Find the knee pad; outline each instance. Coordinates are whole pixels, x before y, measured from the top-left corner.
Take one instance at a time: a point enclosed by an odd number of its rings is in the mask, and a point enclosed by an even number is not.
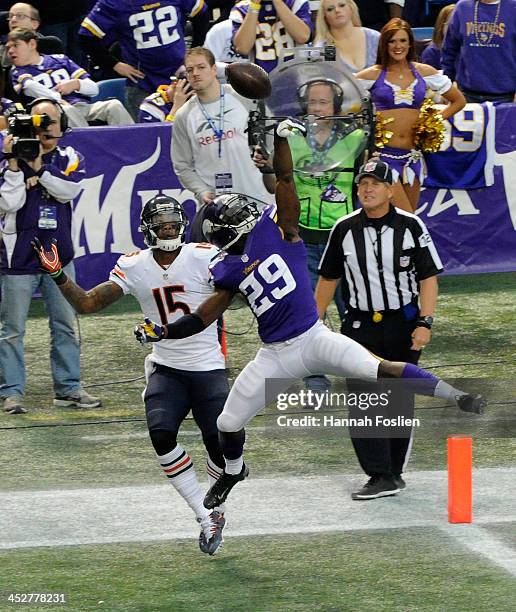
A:
[[[217,421],[217,426],[220,431],[225,432],[236,432],[243,428],[245,424],[242,421],[242,416],[229,414],[222,412]]]
[[[160,456],[165,455],[174,449],[177,444],[177,432],[159,429],[152,430],[149,430],[151,441],[156,453]]]

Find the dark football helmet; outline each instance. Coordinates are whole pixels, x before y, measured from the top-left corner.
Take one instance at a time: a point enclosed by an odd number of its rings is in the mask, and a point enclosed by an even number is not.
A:
[[[159,249],[165,251],[173,251],[177,249],[184,243],[185,237],[185,232],[188,221],[182,206],[176,199],[163,195],[158,195],[147,202],[143,208],[141,215],[141,221],[139,229],[143,232],[145,244],[152,249]],[[158,237],[157,232],[158,228],[165,224],[171,224],[175,226],[176,232],[175,237],[164,239]]]
[[[261,214],[257,202],[244,194],[232,193],[219,195],[205,207],[202,230],[208,242],[231,254],[242,254],[247,236],[259,219]]]

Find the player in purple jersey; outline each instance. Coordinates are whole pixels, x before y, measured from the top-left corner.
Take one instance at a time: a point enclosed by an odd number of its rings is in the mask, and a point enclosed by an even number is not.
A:
[[[79,32],[84,49],[101,67],[113,70],[122,77],[127,77],[129,86],[126,92],[126,106],[136,120],[138,108],[145,97],[157,90],[158,86],[169,81],[170,76],[181,66],[186,49],[184,27],[187,16],[194,17],[205,10],[204,0],[164,0],[146,3],[129,0],[99,0],[84,20]],[[120,43],[121,61],[113,56],[105,47],[111,45],[115,40]]]
[[[236,379],[217,424],[226,466],[223,474],[207,493],[203,504],[209,509],[223,502],[234,485],[248,476],[248,469],[243,460],[246,424],[265,406],[265,388],[268,379],[278,379],[276,389],[278,393],[287,390],[293,379],[315,374],[328,374],[371,380],[381,378],[403,378],[411,391],[453,401],[464,411],[481,413],[485,403],[482,397],[466,394],[415,365],[384,360],[374,356],[359,344],[347,337],[331,331],[319,320],[307,270],[306,251],[298,231],[300,207],[294,186],[292,161],[288,144],[284,136],[292,127],[288,119],[279,125],[275,139],[274,167],[278,182],[276,191],[277,211],[272,206],[259,211],[256,202],[241,194],[223,194],[205,207],[203,230],[208,239],[222,250],[220,257],[212,265],[215,292],[192,313],[171,324],[162,326],[147,320],[134,331],[141,343],[186,337],[202,331],[226,310],[236,293],[242,293],[258,321],[259,334],[265,344]],[[277,213],[277,226],[273,220],[273,212]]]
[[[310,8],[308,0],[240,0],[231,11],[230,15],[233,25],[233,39],[235,48],[238,53],[245,56],[249,54],[253,62],[270,72],[276,67],[281,52],[292,47],[296,44],[306,44],[310,38],[312,27],[310,15]]]

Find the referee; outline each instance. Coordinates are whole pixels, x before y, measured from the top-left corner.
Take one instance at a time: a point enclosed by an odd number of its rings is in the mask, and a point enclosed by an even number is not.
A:
[[[320,278],[316,290],[316,298],[319,315],[322,319],[340,281],[347,311],[342,324],[341,332],[359,342],[374,354],[386,359],[417,364],[422,349],[430,342],[433,317],[438,295],[437,275],[443,268],[432,240],[423,222],[413,214],[395,208],[390,202],[393,194],[391,170],[386,163],[373,159],[361,167],[355,180],[358,186],[357,195],[362,208],[340,219],[332,230],[319,267]],[[352,430],[351,435],[354,448],[362,468],[370,478],[360,490],[352,494],[352,499],[363,500],[393,495],[406,486],[401,474],[408,460],[413,431],[405,428],[401,438],[356,437]],[[378,391],[378,387],[360,381],[348,381],[348,391]],[[404,415],[411,419],[414,409],[414,397],[404,395]],[[350,407],[350,417],[365,417],[364,412]]]

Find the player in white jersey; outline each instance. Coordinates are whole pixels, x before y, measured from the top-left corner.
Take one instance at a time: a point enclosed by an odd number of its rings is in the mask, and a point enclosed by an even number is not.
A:
[[[145,366],[147,385],[143,395],[150,438],[163,471],[194,512],[201,527],[199,542],[200,550],[213,556],[223,543],[222,530],[225,524],[224,507],[220,506],[211,512],[203,507],[203,497],[191,459],[187,452],[177,441],[178,429],[190,410],[201,432],[208,455],[207,470],[211,486],[222,473],[225,464],[218,440],[216,420],[221,412],[229,391],[224,358],[218,340],[216,323],[197,335],[180,341],[170,340],[154,345],[152,353],[147,356]],[[79,313],[98,312],[127,293],[136,297],[146,318],[160,321],[164,325],[196,310],[214,290],[210,282],[209,263],[219,250],[208,244],[183,243],[187,219],[180,203],[170,197],[159,195],[147,202],[142,211],[141,226],[148,249],[121,256],[110,275],[109,280],[88,291],[83,290],[62,271],[56,244],[49,253],[35,240],[35,246],[43,269],[51,275],[65,297]]]

